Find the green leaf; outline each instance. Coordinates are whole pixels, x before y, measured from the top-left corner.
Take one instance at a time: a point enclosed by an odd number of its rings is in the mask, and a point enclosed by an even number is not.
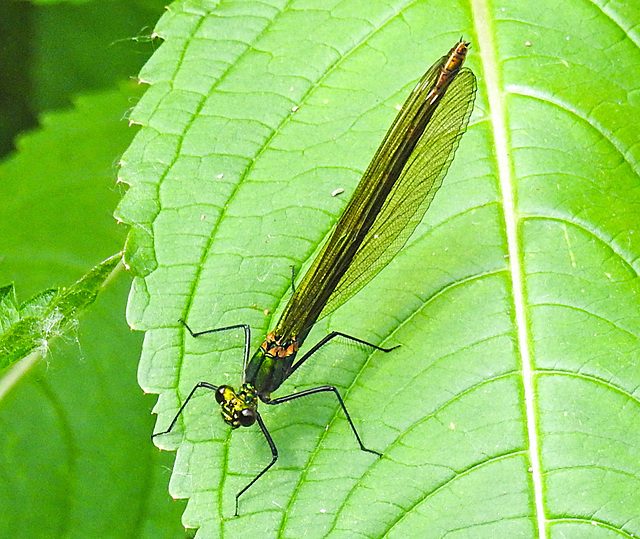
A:
[[[612,3],[606,11],[573,1],[560,25],[556,6],[519,2],[500,7],[438,2],[308,2],[174,2],[155,30],[165,41],[140,75],[151,86],[131,116],[142,128],[122,160],[121,179],[131,186],[117,213],[133,226],[126,257],[136,276],[128,306],[129,324],[147,332],[138,378],[144,390],[159,394],[157,431],[165,429],[196,382],[239,384],[242,366],[242,331],[191,339],[177,321],[183,316],[195,331],[247,322],[253,329],[252,346],[257,347],[290,294],[290,265],[306,265],[337,218],[405,96],[427,67],[462,35],[474,44],[468,63],[481,80],[475,112],[450,171],[422,225],[396,259],[360,293],[317,326],[307,340],[310,346],[332,328],[384,345],[403,344],[391,354],[370,353],[348,344],[332,343],[295,373],[278,394],[329,383],[339,388],[367,446],[385,453],[380,460],[360,451],[334,398],[320,395],[261,411],[279,449],[280,459],[240,500],[240,518],[232,519],[235,494],[270,461],[270,452],[258,428],[233,431],[220,420],[213,395],[204,390],[190,403],[173,433],[155,442],[178,451],[170,489],[173,496],[190,498],[183,523],[200,527],[199,537],[277,536],[282,537],[593,537],[638,535],[640,452],[637,419],[640,408],[640,279],[638,101],[640,51],[625,30],[638,27],[640,13]],[[331,197],[335,188],[345,188],[343,197]]]
[[[149,413],[154,398],[142,394],[136,382],[137,361],[141,347],[141,335],[131,332],[124,319],[124,307],[130,284],[123,271],[82,316],[74,330],[48,343],[46,359],[27,370],[21,361],[0,378],[0,537],[48,539],[102,537],[179,538],[187,536],[178,519],[183,507],[170,499],[166,488],[174,455],[158,452],[148,437],[154,423]],[[114,159],[126,148],[134,134],[122,117],[140,93],[136,84],[124,82],[119,89],[78,99],[74,110],[42,117],[43,128],[19,139],[19,152],[0,165],[0,195],[4,217],[0,222],[2,282],[16,282],[0,289],[0,322],[5,327],[18,321],[20,304],[34,318],[55,303],[65,319],[73,319],[76,304],[85,300],[74,292],[95,290],[96,285],[78,287],[59,294],[37,291],[72,283],[102,258],[123,248],[125,231],[110,215],[119,196],[115,183]]]
[[[0,317],[9,320],[14,318],[14,312],[18,315],[0,336],[0,370],[13,364],[35,350],[45,352],[52,338],[62,336],[65,331],[77,323],[78,314],[88,306],[94,302],[100,289],[116,270],[117,266],[121,260],[120,252],[95,267],[79,280],[67,289],[52,289],[39,293],[18,307],[15,303],[15,292],[12,285],[0,290],[0,295],[6,291],[5,298],[13,296],[6,308],[0,310]]]

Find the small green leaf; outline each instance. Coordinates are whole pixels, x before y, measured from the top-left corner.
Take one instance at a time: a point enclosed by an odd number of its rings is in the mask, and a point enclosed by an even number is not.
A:
[[[17,311],[18,317],[5,329],[0,337],[0,371],[18,361],[36,349],[40,349],[45,352],[50,340],[61,335],[68,329],[76,324],[79,313],[96,300],[98,292],[120,262],[123,254],[119,253],[97,265],[78,281],[68,288],[47,290],[37,294],[22,304]],[[5,306],[3,301],[0,305],[0,317],[8,321],[16,310],[13,304]],[[1,290],[12,294],[15,301],[14,285],[9,285]]]

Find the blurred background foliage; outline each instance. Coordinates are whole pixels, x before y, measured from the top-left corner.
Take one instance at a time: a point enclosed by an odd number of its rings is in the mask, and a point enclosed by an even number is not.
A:
[[[127,123],[127,114],[144,90],[135,77],[157,46],[149,34],[166,6],[163,0],[56,2],[0,1],[0,197],[2,204],[0,263],[0,287],[14,282],[19,303],[49,287],[68,287],[98,263],[122,249],[127,229],[116,222],[112,213],[123,192],[116,184],[117,162],[137,131]],[[184,504],[171,500],[167,490],[174,454],[158,452],[149,439],[154,422],[150,412],[156,397],[143,395],[135,378],[143,335],[128,330],[124,310],[131,280],[122,270],[72,332],[44,344],[47,354],[42,362],[24,362],[0,376],[0,537],[22,538],[113,537],[177,538],[190,536],[179,523]]]

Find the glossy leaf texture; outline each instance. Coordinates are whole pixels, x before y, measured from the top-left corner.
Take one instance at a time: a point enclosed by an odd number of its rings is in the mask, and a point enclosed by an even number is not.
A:
[[[143,127],[124,157],[120,178],[131,186],[116,214],[131,225],[127,259],[136,276],[128,306],[129,323],[147,332],[139,372],[140,385],[158,395],[158,430],[165,428],[196,381],[239,384],[242,368],[242,333],[192,340],[176,321],[183,316],[197,330],[247,322],[252,327],[254,348],[271,328],[290,293],[291,265],[304,272],[326,238],[401,104],[424,71],[462,35],[474,44],[466,63],[480,80],[474,113],[449,172],[423,222],[397,257],[360,292],[317,325],[305,343],[308,347],[332,329],[385,345],[403,344],[391,354],[372,353],[345,343],[333,343],[285,382],[280,394],[328,383],[338,386],[366,444],[385,454],[380,460],[359,450],[335,401],[320,396],[262,411],[281,453],[278,463],[240,502],[240,518],[232,519],[235,493],[269,461],[270,453],[258,429],[231,430],[221,422],[213,396],[204,392],[189,406],[177,431],[158,442],[178,451],[170,489],[173,496],[190,498],[182,522],[198,529],[198,537],[511,537],[603,537],[640,535],[640,439],[638,435],[640,334],[638,123],[640,119],[637,31],[640,15],[623,2],[600,5],[576,0],[546,8],[531,3],[401,2],[175,2],[155,30],[165,40],[140,76],[151,85],[131,117]]]

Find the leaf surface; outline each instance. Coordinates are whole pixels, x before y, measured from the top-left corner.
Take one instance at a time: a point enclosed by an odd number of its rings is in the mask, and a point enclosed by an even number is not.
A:
[[[640,347],[638,130],[640,73],[625,67],[640,63],[634,31],[640,15],[622,3],[570,2],[561,21],[552,7],[518,1],[506,7],[435,2],[344,2],[175,2],[155,30],[165,41],[140,75],[151,85],[132,116],[143,127],[124,157],[120,177],[131,186],[117,214],[132,225],[126,258],[136,275],[128,308],[129,323],[147,331],[139,374],[141,387],[157,394],[158,431],[165,429],[195,382],[239,384],[242,367],[242,333],[191,339],[176,321],[184,317],[195,331],[245,322],[252,326],[254,348],[273,325],[290,292],[290,265],[303,272],[339,215],[404,98],[427,67],[462,35],[474,44],[468,63],[480,80],[476,109],[442,189],[406,248],[371,283],[313,330],[308,346],[332,329],[399,349],[386,355],[335,342],[310,360],[282,387],[281,394],[329,383],[339,388],[366,444],[384,453],[380,460],[359,450],[334,399],[318,396],[261,411],[281,453],[277,463],[240,501],[240,518],[232,519],[235,493],[269,462],[270,452],[258,429],[231,430],[220,420],[213,395],[204,391],[188,406],[175,432],[156,443],[179,450],[170,488],[173,496],[189,498],[184,525],[200,527],[198,537],[276,536],[281,537],[599,537],[640,535],[640,441],[637,427]],[[346,189],[343,196],[330,196],[337,187]]]

